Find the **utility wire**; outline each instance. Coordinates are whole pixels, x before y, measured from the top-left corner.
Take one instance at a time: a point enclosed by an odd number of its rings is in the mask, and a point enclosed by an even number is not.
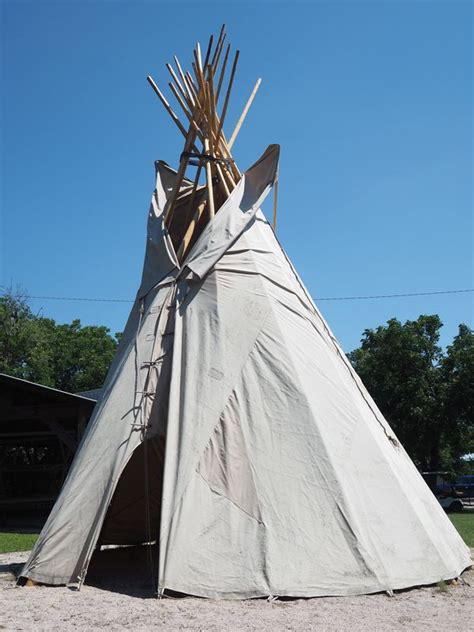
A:
[[[392,298],[407,297],[426,296],[448,294],[454,294],[474,292],[474,289],[460,289],[458,290],[450,290],[426,292],[393,294],[381,295],[360,296],[342,297],[316,297],[315,300],[320,301],[337,301],[362,300]]]
[[[366,300],[413,297],[423,296],[442,295],[466,293],[474,292],[474,289],[464,289],[409,293],[391,294],[377,295],[356,296],[334,297],[315,297],[314,301],[343,301]],[[128,299],[110,298],[73,297],[57,296],[22,295],[27,299],[55,300],[58,301],[76,301],[97,302],[120,303],[133,303],[134,301]],[[7,292],[3,291],[1,295],[7,295]]]
[[[101,298],[79,297],[72,297],[44,296],[22,295],[21,296],[27,299],[35,299],[65,301],[76,301],[99,302],[124,303],[132,303],[135,301],[129,299]]]

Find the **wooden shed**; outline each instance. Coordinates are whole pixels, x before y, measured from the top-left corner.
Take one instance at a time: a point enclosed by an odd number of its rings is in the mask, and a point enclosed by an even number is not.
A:
[[[50,510],[59,492],[96,402],[92,394],[73,394],[0,373],[0,525],[9,523],[12,516],[26,513],[42,515]]]

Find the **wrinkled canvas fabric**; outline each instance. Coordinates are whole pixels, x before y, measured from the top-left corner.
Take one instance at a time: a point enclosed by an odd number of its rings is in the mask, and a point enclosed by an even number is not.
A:
[[[174,171],[157,162],[157,181],[149,216],[147,246],[142,283],[102,396],[59,498],[23,571],[24,576],[46,583],[82,582],[120,476],[143,437],[142,424],[147,424],[147,436],[166,437],[160,527],[159,588],[208,597],[242,598],[270,595],[308,596],[361,594],[436,582],[459,575],[471,562],[468,549],[415,468],[344,355],[284,253],[259,208],[276,177],[279,147],[273,145],[245,175],[221,210],[199,238],[185,262],[179,266],[162,222],[163,208],[172,186]]]

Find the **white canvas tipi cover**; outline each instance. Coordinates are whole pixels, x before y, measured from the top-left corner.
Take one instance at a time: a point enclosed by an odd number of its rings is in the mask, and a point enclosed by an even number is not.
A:
[[[141,286],[103,392],[62,491],[23,572],[23,576],[49,584],[82,583],[93,552],[98,544],[123,544],[159,540],[159,587],[205,597],[243,598],[270,595],[315,596],[369,593],[431,583],[457,576],[471,563],[468,549],[415,468],[341,350],[285,254],[259,208],[274,181],[278,162],[279,146],[270,146],[260,160],[247,171],[220,211],[206,227],[183,264],[179,265],[161,216],[176,173],[160,162],[149,215],[147,247]],[[148,471],[146,504],[143,485],[144,460]]]

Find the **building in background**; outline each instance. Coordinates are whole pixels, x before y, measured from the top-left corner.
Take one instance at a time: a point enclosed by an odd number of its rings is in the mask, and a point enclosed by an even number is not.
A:
[[[60,490],[96,402],[95,391],[84,394],[73,394],[0,373],[0,527],[15,525],[24,521],[29,524],[33,521],[41,522],[50,510]]]

